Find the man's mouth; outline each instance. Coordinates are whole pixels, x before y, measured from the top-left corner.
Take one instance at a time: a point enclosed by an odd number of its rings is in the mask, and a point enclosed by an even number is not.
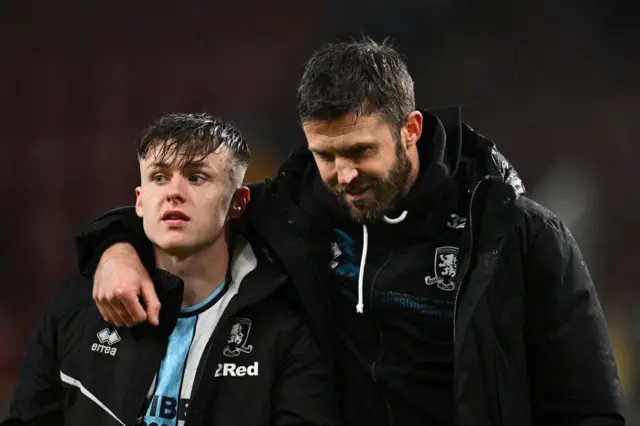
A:
[[[342,195],[348,200],[351,201],[356,201],[364,198],[365,196],[371,188],[367,187],[368,188],[360,188],[356,190],[347,190],[343,191]]]
[[[367,186],[362,186],[364,187],[356,188],[347,188],[342,192],[348,195],[355,196],[361,195],[371,188]]]

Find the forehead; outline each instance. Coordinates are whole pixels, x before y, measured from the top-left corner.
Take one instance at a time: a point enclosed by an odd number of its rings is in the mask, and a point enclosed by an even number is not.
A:
[[[383,120],[378,114],[356,116],[355,114],[348,114],[336,120],[326,121],[312,121],[303,124],[303,129],[307,138],[310,149],[337,150],[343,149],[360,144],[383,144],[393,139],[390,125]]]
[[[226,150],[219,149],[209,154],[190,151],[186,147],[182,149],[167,151],[162,144],[157,144],[150,148],[145,158],[140,159],[140,164],[141,168],[170,168],[174,169],[197,168],[209,169],[210,171],[219,172],[229,171],[231,168],[231,160],[230,153]]]

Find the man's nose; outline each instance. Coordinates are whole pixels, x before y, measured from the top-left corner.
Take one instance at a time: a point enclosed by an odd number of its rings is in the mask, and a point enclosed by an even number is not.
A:
[[[344,162],[336,164],[337,168],[337,172],[338,182],[341,185],[348,185],[358,176],[358,172],[356,168],[349,162]]]

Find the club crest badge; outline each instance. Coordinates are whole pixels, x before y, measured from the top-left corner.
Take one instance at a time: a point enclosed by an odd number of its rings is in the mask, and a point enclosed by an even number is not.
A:
[[[456,285],[455,278],[457,273],[458,265],[459,250],[457,247],[447,246],[436,248],[434,259],[434,276],[429,275],[425,277],[425,283],[429,286],[436,284],[438,288],[444,291],[453,291]]]
[[[223,350],[223,355],[230,357],[236,357],[243,353],[247,354],[252,352],[253,346],[247,344],[252,322],[248,319],[244,318],[237,318],[236,323],[232,326],[230,334],[225,347]]]

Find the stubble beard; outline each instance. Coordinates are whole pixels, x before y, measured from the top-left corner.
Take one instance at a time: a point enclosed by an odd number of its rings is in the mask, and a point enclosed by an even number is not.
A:
[[[351,201],[346,198],[345,192],[349,186],[329,188],[339,201],[347,210],[351,219],[362,225],[372,224],[382,219],[389,211],[393,210],[404,196],[411,173],[411,164],[407,154],[400,143],[396,143],[396,157],[393,165],[389,170],[385,178],[366,176],[359,177],[359,182],[354,182],[357,187],[367,186],[373,193],[373,197],[365,199]]]

